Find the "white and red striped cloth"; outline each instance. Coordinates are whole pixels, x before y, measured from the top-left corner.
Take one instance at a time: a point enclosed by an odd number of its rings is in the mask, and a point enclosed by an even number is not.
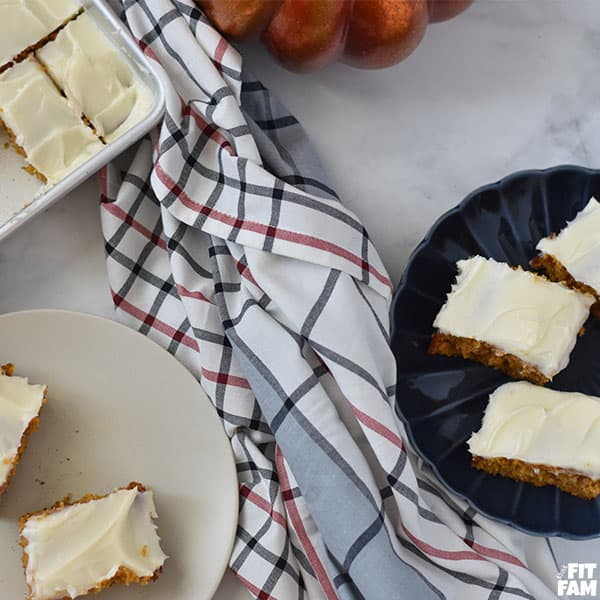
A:
[[[104,174],[101,212],[110,283],[117,313],[123,320],[162,344],[197,376],[213,402],[233,447],[239,479],[240,509],[238,533],[230,565],[256,599],[368,598],[545,599],[555,595],[530,569],[531,562],[551,576],[555,568],[545,539],[534,539],[487,520],[445,491],[406,445],[404,431],[394,417],[395,362],[389,347],[388,310],[392,287],[380,259],[359,219],[343,206],[330,187],[299,124],[260,83],[245,76],[239,54],[207,22],[191,0],[128,0],[117,6],[143,50],[154,61],[167,89],[166,113],[157,135],[142,141],[126,173],[111,164]]]

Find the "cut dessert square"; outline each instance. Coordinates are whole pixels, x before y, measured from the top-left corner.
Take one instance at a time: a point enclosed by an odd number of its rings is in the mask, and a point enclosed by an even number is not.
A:
[[[434,321],[435,332],[428,353],[450,356],[461,356],[500,370],[515,378],[526,379],[538,384],[546,383],[567,366],[578,335],[589,314],[589,310],[594,301],[593,297],[549,281],[533,273],[478,256],[457,262],[458,277]]]
[[[152,493],[139,483],[132,483],[126,488],[118,489],[105,496],[88,495],[75,502],[65,499],[49,509],[23,516],[20,520],[21,541],[26,579],[30,591],[29,600],[65,600],[104,590],[114,584],[147,584],[159,578],[166,557],[161,549],[154,521],[157,517]]]
[[[532,267],[541,271],[551,280],[563,282],[570,287],[581,290],[594,295],[596,302],[592,309],[594,315],[600,318],[600,204],[595,198],[591,198],[585,208],[578,213],[573,221],[569,222],[558,235],[554,234],[540,240],[536,247],[541,253],[531,261]]]
[[[29,385],[28,378],[13,376],[14,368],[12,364],[0,366],[0,495],[3,494],[15,472],[20,459],[27,446],[29,435],[38,428],[40,411],[46,400],[47,387],[43,385]]]
[[[13,59],[20,58],[32,50],[55,30],[80,11],[82,5],[74,0],[1,0],[0,5],[0,68],[7,64]]]
[[[84,124],[79,115],[73,112],[48,76],[34,59],[30,58],[0,74],[0,118],[17,148],[23,152],[29,164],[50,184],[55,183],[104,147],[89,128]]]
[[[75,112],[86,116],[106,142],[112,141],[146,117],[152,108],[152,95],[149,88],[134,71],[123,55],[103,33],[87,14],[83,14],[64,28],[55,39],[37,52],[37,57],[45,65],[53,79],[64,93]]]
[[[600,398],[572,392],[561,392],[523,382],[512,382],[503,385],[491,394],[480,430],[472,435],[468,442],[474,467],[487,472],[527,482],[537,486],[553,485],[571,494],[588,500],[600,495]]]

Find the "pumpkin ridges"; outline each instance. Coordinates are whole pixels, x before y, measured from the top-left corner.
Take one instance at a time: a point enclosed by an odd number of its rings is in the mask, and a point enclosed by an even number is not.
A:
[[[289,69],[297,71],[311,71],[321,68],[340,57],[343,49],[353,2],[347,0],[284,0],[263,35],[263,40],[271,52]]]
[[[429,16],[429,7],[426,0],[356,0],[344,51],[344,62],[362,68],[382,68],[396,63],[408,56],[417,46],[425,33]]]
[[[266,45],[279,61],[289,69],[302,72],[316,70],[338,59],[359,68],[378,68],[390,66],[406,58],[421,41],[428,23],[449,19],[465,10],[475,0],[194,0],[221,32],[234,39],[245,39],[261,34]]]

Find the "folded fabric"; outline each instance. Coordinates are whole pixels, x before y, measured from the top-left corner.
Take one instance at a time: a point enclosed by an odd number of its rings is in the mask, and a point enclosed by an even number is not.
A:
[[[389,347],[388,310],[392,287],[382,263],[359,219],[342,205],[329,185],[299,124],[260,83],[242,73],[240,55],[208,23],[191,0],[125,0],[121,15],[159,72],[167,89],[167,111],[156,138],[142,140],[126,173],[111,164],[104,173],[101,212],[111,290],[119,317],[165,346],[197,376],[213,402],[232,445],[239,479],[240,503],[239,527],[230,565],[256,599],[334,598],[356,599],[553,597],[549,589],[529,570],[523,535],[490,523],[440,489],[434,480],[416,475],[414,454],[405,445],[403,429],[394,416],[395,362]],[[538,557],[550,558],[544,539],[535,548]]]

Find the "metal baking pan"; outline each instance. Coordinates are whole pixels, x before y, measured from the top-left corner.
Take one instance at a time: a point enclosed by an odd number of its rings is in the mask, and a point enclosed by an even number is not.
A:
[[[6,137],[0,134],[0,241],[38,213],[46,209],[91,176],[148,132],[159,122],[164,112],[165,100],[165,92],[161,81],[147,58],[141,51],[125,26],[103,0],[85,0],[83,4],[87,13],[91,16],[98,26],[125,55],[135,70],[151,89],[154,97],[154,103],[151,111],[144,119],[68,175],[57,184],[45,191],[43,185],[33,176],[23,171],[24,161],[12,148],[5,147]]]

